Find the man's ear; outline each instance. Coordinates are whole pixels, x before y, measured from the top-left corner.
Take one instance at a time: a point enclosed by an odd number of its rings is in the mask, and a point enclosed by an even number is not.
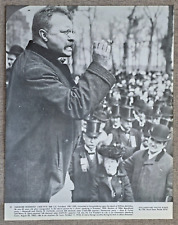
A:
[[[83,139],[85,142],[86,137],[85,133],[83,133]]]
[[[43,29],[40,29],[39,31],[39,35],[45,43],[46,42],[48,41],[47,35],[47,31]]]
[[[164,142],[163,144],[164,148],[167,146],[167,142]]]

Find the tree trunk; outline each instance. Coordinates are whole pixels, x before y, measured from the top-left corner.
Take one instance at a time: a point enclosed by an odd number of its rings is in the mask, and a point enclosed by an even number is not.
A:
[[[151,20],[150,19],[151,23],[150,38],[149,43],[148,50],[149,48],[148,58],[148,62],[146,70],[148,72],[150,69],[152,54],[152,49],[153,37],[155,25],[153,21]]]
[[[123,45],[124,50],[123,61],[123,70],[125,70],[126,72],[127,68],[128,53],[129,39],[130,35],[133,24],[132,22],[134,13],[136,8],[136,6],[133,7],[135,8],[133,8],[131,13],[128,17],[129,22],[127,30],[126,39],[125,43],[124,41],[124,47]]]
[[[168,22],[168,26],[167,41],[165,56],[166,60],[166,73],[170,76],[172,75],[171,70],[172,72],[172,47],[173,31],[173,6],[169,6],[169,11]]]

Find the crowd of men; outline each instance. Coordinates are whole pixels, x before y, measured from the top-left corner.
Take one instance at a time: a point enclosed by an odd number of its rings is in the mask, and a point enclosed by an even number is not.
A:
[[[153,71],[148,73],[138,71],[129,74],[119,73],[117,81],[109,93],[95,111],[90,114],[83,122],[83,132],[79,146],[74,152],[69,172],[71,180],[74,182],[74,187],[72,201],[76,202],[99,201],[134,201],[141,202],[172,201],[172,158],[173,154],[172,143],[173,114],[172,107],[173,99],[172,86],[172,82],[167,73]]]
[[[172,171],[173,167],[172,132],[173,118],[172,105],[173,101],[172,78],[166,73],[154,71],[148,72],[139,71],[128,73],[122,71],[115,74],[110,73],[109,59],[111,52],[111,44],[104,40],[93,43],[93,54],[91,63],[79,80],[75,83],[68,67],[58,58],[71,57],[74,44],[73,24],[70,15],[66,10],[53,6],[46,6],[34,15],[32,26],[32,37],[25,50],[18,46],[11,48],[9,52],[9,68],[7,75],[6,134],[5,177],[5,203],[49,202],[58,193],[63,197],[67,186],[72,189],[72,202],[79,202],[156,202],[173,201],[172,190],[173,186]]]
[[[74,184],[71,197],[73,202],[108,201],[108,202],[117,201],[139,202],[172,201],[172,159],[173,153],[172,142],[173,120],[173,112],[172,108],[173,100],[173,92],[172,81],[168,74],[162,72],[152,71],[148,73],[141,71],[128,73],[120,72],[116,73],[117,82],[96,109],[88,115],[82,124],[82,133],[78,145],[73,154],[69,170],[70,178],[67,173],[67,181],[71,180]],[[11,55],[19,51],[16,55],[15,59],[20,55],[23,50],[18,46],[13,46],[8,53],[8,62]],[[9,68],[7,71],[7,88],[8,86],[10,77],[9,73],[13,64],[9,62]]]

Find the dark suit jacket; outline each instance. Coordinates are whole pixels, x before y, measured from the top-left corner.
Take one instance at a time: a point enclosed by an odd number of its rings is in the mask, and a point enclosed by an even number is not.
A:
[[[90,194],[92,182],[92,178],[96,176],[96,173],[98,165],[98,155],[96,151],[96,153],[93,160],[91,160],[89,156],[84,147],[84,145],[80,145],[75,151],[72,158],[71,164],[69,169],[69,173],[70,177],[74,184],[74,189],[72,199],[75,202],[89,202],[90,200]],[[88,167],[87,171],[82,171],[81,164],[80,160],[82,159],[86,159],[84,160],[88,163]]]
[[[94,109],[107,93],[115,81],[115,77],[98,64],[93,62],[82,77],[77,86],[72,82],[68,68],[57,61],[53,52],[33,43],[29,43],[26,50],[19,56],[14,65],[12,73],[12,77],[8,95],[6,125],[6,157],[5,202],[44,202],[49,201],[50,197],[59,191],[63,186],[66,173],[68,169],[72,153],[75,148],[80,132],[80,120],[86,116],[90,111]]]

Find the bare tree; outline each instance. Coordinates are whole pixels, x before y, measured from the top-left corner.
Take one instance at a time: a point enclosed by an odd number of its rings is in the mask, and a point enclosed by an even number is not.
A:
[[[123,70],[127,71],[126,70],[127,66],[128,53],[129,39],[131,31],[132,27],[133,29],[134,21],[133,16],[135,12],[136,8],[136,6],[134,6],[129,16],[127,17],[129,21],[128,24],[128,26],[126,36],[126,41],[124,43],[124,48],[123,63]]]
[[[159,6],[158,6],[156,11],[152,17],[152,15],[150,11],[150,8],[147,6],[143,8],[145,13],[145,14],[149,20],[150,22],[150,37],[148,47],[149,50],[148,55],[148,61],[146,71],[149,71],[150,69],[151,62],[152,56],[152,51],[153,41],[153,37],[157,23],[158,16],[160,15],[161,11]]]
[[[164,54],[166,61],[166,69],[165,67],[166,73],[170,76],[172,75],[171,70],[172,72],[172,47],[173,31],[173,6],[169,6],[168,24],[167,34],[164,37],[162,41],[162,45],[161,48],[164,52]]]
[[[94,40],[92,39],[94,39],[93,34],[93,23],[96,17],[96,6],[94,7],[89,7],[88,9],[88,13],[89,27],[90,42],[90,55],[92,58],[92,49],[93,51],[92,47],[92,44]]]

